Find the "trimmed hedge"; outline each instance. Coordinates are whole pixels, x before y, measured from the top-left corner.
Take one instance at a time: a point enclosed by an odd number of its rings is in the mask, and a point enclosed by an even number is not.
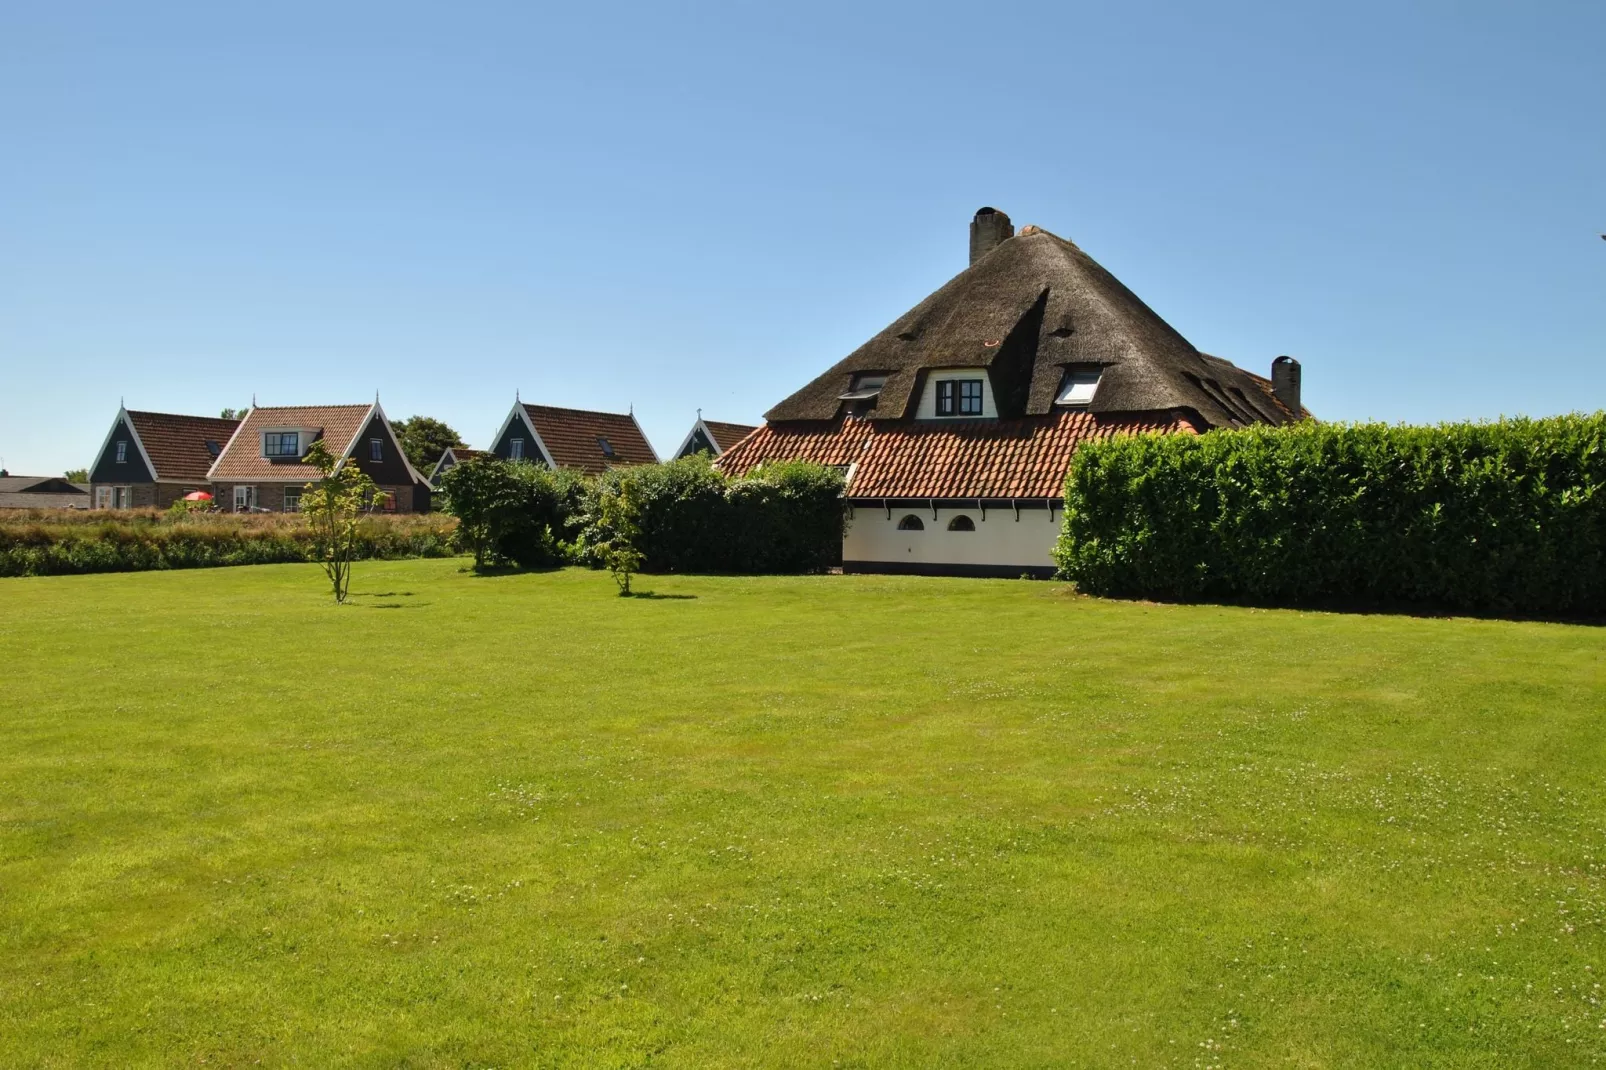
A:
[[[216,514],[178,517],[156,512],[62,514],[33,510],[24,516],[0,518],[0,576],[27,576],[208,567],[311,561],[311,534],[299,517]],[[436,516],[375,517],[364,519],[359,556],[364,559],[450,556],[454,520]]]
[[[1463,610],[1555,614],[1598,614],[1606,610],[1606,413],[1422,427],[1302,423],[1291,427],[1114,439],[1081,447],[1067,479],[1065,523],[1055,553],[1061,574],[1089,593],[1179,599],[1227,599],[1290,604],[1322,601],[1415,602]]]
[[[575,557],[582,563],[600,566],[595,548],[611,535],[602,518],[601,497],[617,493],[622,480],[631,480],[641,530],[635,546],[644,556],[644,572],[792,573],[818,571],[840,563],[844,525],[843,478],[835,469],[799,461],[766,465],[746,477],[730,479],[712,467],[706,456],[699,455],[666,463],[610,471],[593,482],[576,525]]]

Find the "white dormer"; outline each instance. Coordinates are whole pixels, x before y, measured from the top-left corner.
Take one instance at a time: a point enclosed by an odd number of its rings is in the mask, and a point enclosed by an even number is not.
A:
[[[270,460],[289,461],[300,460],[308,451],[322,429],[294,426],[267,426],[259,432],[259,452],[262,457]]]
[[[998,413],[988,373],[984,368],[952,368],[927,371],[916,418],[932,420],[951,419],[997,419]]]

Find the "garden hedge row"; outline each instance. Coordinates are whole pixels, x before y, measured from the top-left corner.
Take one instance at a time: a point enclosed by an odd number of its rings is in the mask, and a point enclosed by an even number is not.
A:
[[[1083,446],[1067,479],[1065,524],[1055,553],[1062,575],[1090,593],[1177,599],[1209,598],[1293,604],[1325,601],[1416,602],[1463,610],[1595,615],[1606,611],[1606,412],[1595,415],[1421,427],[1303,423],[1292,427],[1117,439]]]
[[[480,564],[510,563],[530,568],[569,562],[602,567],[601,547],[615,534],[604,519],[603,499],[627,492],[640,534],[633,540],[647,572],[791,573],[818,571],[840,562],[844,517],[841,475],[835,469],[801,462],[769,465],[747,477],[731,478],[714,469],[705,457],[697,456],[665,463],[616,469],[595,479],[482,457],[449,470],[443,481],[445,508],[460,517],[459,546],[475,551]]]
[[[300,518],[220,515],[174,516],[154,513],[34,514],[0,520],[0,577],[168,569],[310,561],[310,534]],[[453,554],[452,534],[457,522],[445,516],[375,517],[363,521],[360,558],[438,557]]]

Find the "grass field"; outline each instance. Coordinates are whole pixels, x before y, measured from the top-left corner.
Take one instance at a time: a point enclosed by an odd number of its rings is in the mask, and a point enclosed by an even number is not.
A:
[[[1606,630],[1576,626],[1131,604],[1077,598],[1058,584],[863,577],[643,579],[653,599],[619,600],[607,575],[579,571],[475,578],[441,559],[359,565],[354,606],[334,609],[314,568],[306,565],[0,581],[0,1063],[7,1065],[594,1066],[1587,1066],[1606,1056],[1606,710]]]

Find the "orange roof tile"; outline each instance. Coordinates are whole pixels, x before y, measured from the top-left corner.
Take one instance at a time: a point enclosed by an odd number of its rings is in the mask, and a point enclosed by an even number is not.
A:
[[[657,463],[656,455],[632,415],[524,404],[525,411],[557,467],[577,469],[596,476],[609,468]],[[601,440],[606,440],[613,450],[612,456],[605,452]]]
[[[847,418],[828,425],[816,422],[768,424],[720,457],[715,465],[730,474],[744,474],[765,461],[803,459],[829,465],[854,465],[847,493],[850,498],[1060,498],[1073,454],[1082,443],[1121,434],[1195,431],[1186,417],[1166,413],[1113,416],[1062,410],[1048,415],[1004,420],[926,421],[889,422]]]
[[[243,479],[304,482],[319,478],[318,470],[297,460],[279,460],[262,457],[259,434],[268,428],[313,429],[332,454],[342,457],[362,428],[374,406],[370,404],[357,405],[253,407],[212,470],[211,479],[221,481]],[[312,443],[302,442],[303,454]]]
[[[238,426],[239,420],[127,410],[127,415],[155,470],[156,479],[204,481],[215,458],[207,445],[208,441],[215,443],[219,449],[226,445]]]
[[[758,428],[756,426],[704,420],[704,424],[713,435],[716,441],[715,445],[722,451],[729,450]]]

